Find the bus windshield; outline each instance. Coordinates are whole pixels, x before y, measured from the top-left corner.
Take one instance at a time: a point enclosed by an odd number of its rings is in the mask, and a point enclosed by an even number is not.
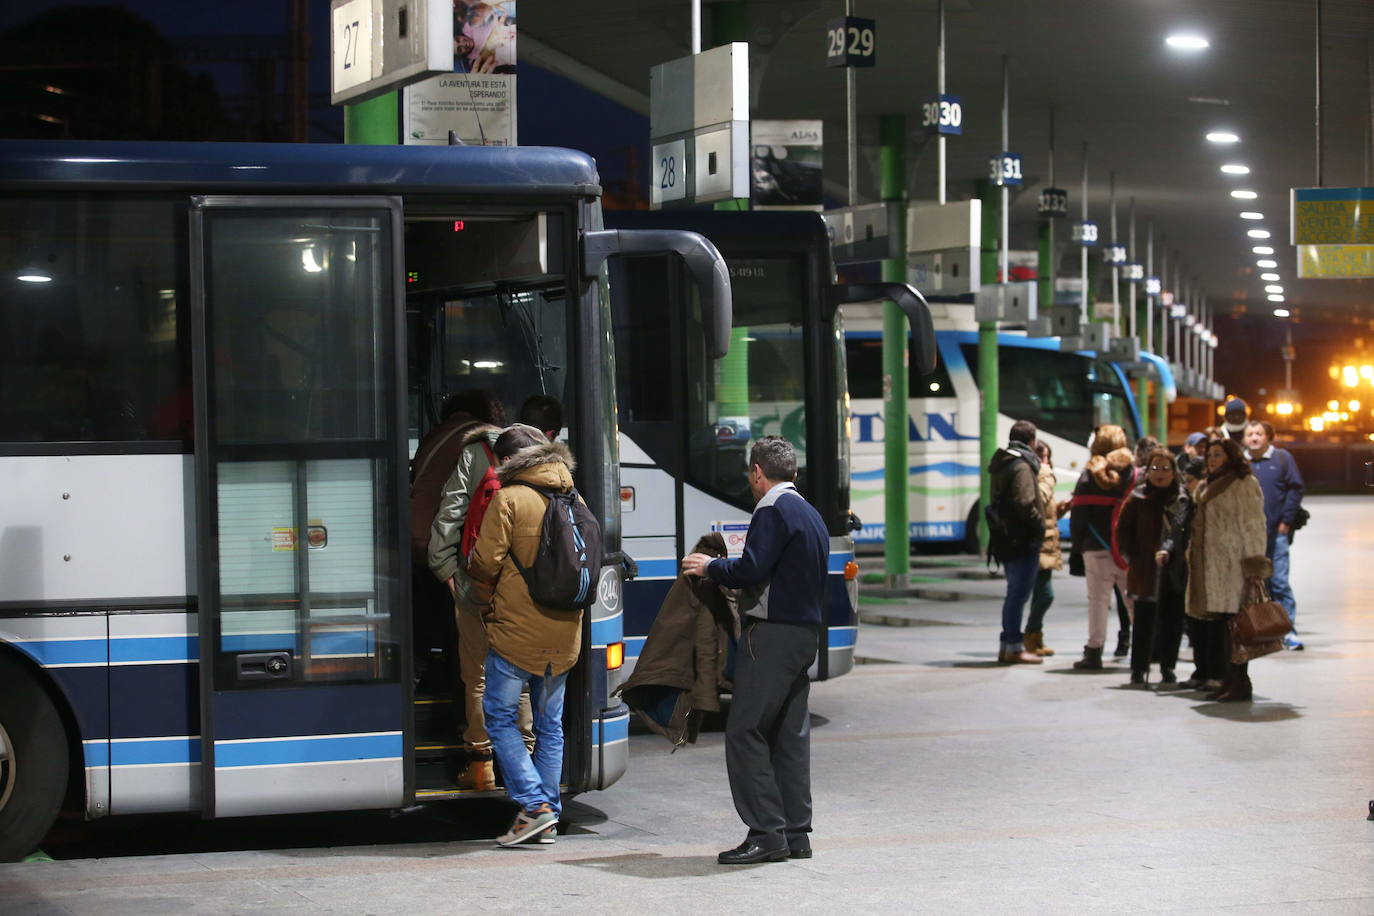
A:
[[[1035,347],[1002,345],[998,350],[1000,373],[1000,413],[1015,419],[1029,420],[1039,429],[1072,442],[1086,443],[1088,434],[1099,424],[1114,424],[1122,427],[1133,442],[1138,433],[1131,412],[1127,394],[1114,367],[1103,359]],[[977,366],[977,344],[960,345],[969,366]]]
[[[729,354],[697,375],[703,388],[700,397],[689,400],[687,479],[745,509],[753,506],[747,482],[747,450],[752,440],[773,434],[786,438],[796,449],[799,489],[806,493],[807,457],[805,395],[807,380],[802,322],[804,295],[804,264],[801,258],[731,258],[729,264],[733,297],[733,329]]]

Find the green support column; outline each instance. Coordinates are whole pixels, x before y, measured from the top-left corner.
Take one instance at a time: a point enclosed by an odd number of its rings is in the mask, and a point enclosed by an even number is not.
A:
[[[398,92],[390,92],[363,102],[344,105],[345,131],[345,144],[397,145],[399,137]]]
[[[997,345],[997,322],[978,322],[978,384],[980,395],[979,445],[980,449],[980,507],[987,506],[991,500],[990,477],[985,471],[999,445],[997,423],[1000,407],[1000,384]],[[981,280],[983,285],[995,284],[998,280],[1000,240],[997,233],[1001,224],[1001,192],[991,181],[982,180],[977,184],[982,201]],[[985,516],[981,510],[977,514],[979,553],[987,553],[988,535]]]
[[[1038,286],[1037,297],[1038,307],[1042,314],[1048,314],[1048,310],[1053,306],[1054,296],[1053,286],[1054,282],[1054,253],[1052,243],[1052,220],[1046,219],[1040,224],[1037,269]]]
[[[885,491],[884,533],[886,582],[890,588],[908,586],[910,569],[909,494],[908,324],[905,314],[890,300],[883,305],[884,439]],[[895,250],[903,256],[884,260],[881,267],[883,282],[906,282],[906,120],[904,115],[885,115],[880,118],[880,195],[883,201],[899,208],[901,216],[896,222]]]

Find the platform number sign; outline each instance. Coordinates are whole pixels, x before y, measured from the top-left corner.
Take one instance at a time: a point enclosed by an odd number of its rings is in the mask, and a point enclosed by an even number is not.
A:
[[[1121,278],[1130,283],[1140,283],[1144,281],[1144,265],[1133,262],[1128,262],[1121,266]]]
[[[991,160],[989,176],[995,186],[1019,186],[1023,183],[1022,162],[1019,154],[1004,152]]]
[[[931,134],[962,135],[963,114],[961,96],[941,95],[934,100],[922,104],[922,127],[925,132]]]
[[[686,140],[679,139],[654,146],[652,150],[653,169],[651,187],[651,206],[657,208],[666,202],[682,200],[687,196],[686,153]]]
[[[1127,252],[1125,246],[1114,244],[1103,247],[1103,259],[1104,263],[1110,266],[1121,266],[1126,264],[1127,260]]]
[[[1162,289],[1162,285],[1159,277],[1148,277],[1145,281],[1145,286],[1146,294],[1152,296],[1160,296]]]
[[[1067,215],[1068,196],[1064,189],[1048,187],[1041,191],[1039,202],[1039,215],[1051,219],[1061,218]]]
[[[874,67],[876,62],[876,20],[853,17],[843,17],[828,22],[826,32],[826,66],[831,67]]]
[[[338,92],[352,88],[372,79],[372,10],[370,0],[350,0],[332,9],[331,55],[332,59],[332,91]]]
[[[1072,241],[1084,247],[1091,247],[1097,245],[1099,233],[1097,224],[1090,221],[1080,221],[1073,224],[1072,233]]]

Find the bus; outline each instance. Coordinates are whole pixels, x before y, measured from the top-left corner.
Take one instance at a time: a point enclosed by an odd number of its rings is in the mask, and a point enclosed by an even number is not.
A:
[[[414,680],[407,458],[448,392],[480,386],[515,406],[535,392],[562,399],[579,490],[602,523],[606,557],[567,694],[565,792],[609,787],[627,767],[628,709],[610,698],[619,681],[622,569],[614,358],[606,277],[619,249],[679,251],[705,311],[729,330],[729,289],[720,255],[699,235],[662,231],[650,239],[602,228],[595,162],[582,153],[555,149],[22,141],[0,143],[0,505],[0,860],[26,855],[41,839],[65,799],[88,816],[181,811],[216,817],[405,806],[464,795],[452,773],[462,707],[448,691],[418,691]]]
[[[717,360],[702,348],[699,316],[680,269],[659,258],[625,258],[616,263],[611,279],[621,443],[621,492],[625,550],[638,564],[638,576],[625,585],[625,652],[631,667],[678,570],[678,562],[705,532],[720,531],[733,554],[741,551],[754,503],[747,484],[747,457],[754,438],[780,434],[794,445],[798,458],[797,488],[819,510],[831,533],[825,631],[811,677],[818,680],[841,675],[852,669],[857,631],[857,582],[850,497],[849,415],[843,330],[838,305],[891,297],[909,314],[915,332],[917,364],[930,368],[934,359],[930,314],[920,294],[904,283],[837,286],[826,227],[819,214],[810,212],[675,211],[659,213],[606,213],[607,224],[638,229],[672,225],[694,230],[712,241],[728,261],[732,294],[732,329],[728,356]]]
[[[913,365],[909,372],[909,540],[915,544],[954,544],[977,553],[976,525],[982,468],[979,443],[978,332],[971,303],[931,303],[938,357],[934,371],[923,373]],[[1070,493],[1089,455],[1087,444],[1094,426],[1106,423],[1121,425],[1132,443],[1142,433],[1141,417],[1124,366],[1087,351],[1062,352],[1058,338],[1031,338],[1021,331],[998,332],[1000,409],[997,440],[1004,443],[1014,420],[1025,419],[1035,423],[1041,439],[1051,447],[1060,491]],[[845,344],[852,409],[852,504],[863,525],[856,533],[857,544],[881,543],[885,536],[882,369],[882,316],[879,307],[845,306]],[[1141,353],[1141,364],[1130,369],[1153,372],[1172,401],[1174,382],[1166,362],[1153,354]]]

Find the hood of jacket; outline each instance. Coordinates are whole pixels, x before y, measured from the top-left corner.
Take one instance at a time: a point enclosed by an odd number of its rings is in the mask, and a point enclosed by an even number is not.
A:
[[[516,479],[545,488],[565,491],[573,487],[572,473],[576,466],[575,460],[566,445],[554,441],[528,446],[519,450],[499,467],[498,476],[503,486]]]
[[[1007,446],[997,449],[989,464],[989,473],[996,475],[1006,472],[1017,459],[1024,459],[1029,464],[1033,476],[1038,476],[1040,469],[1040,460],[1026,444],[1018,442],[1011,442]]]
[[[1087,464],[1087,468],[1097,486],[1104,490],[1111,491],[1119,486],[1123,477],[1134,464],[1134,454],[1123,446],[1113,450],[1104,455],[1092,455]]]

